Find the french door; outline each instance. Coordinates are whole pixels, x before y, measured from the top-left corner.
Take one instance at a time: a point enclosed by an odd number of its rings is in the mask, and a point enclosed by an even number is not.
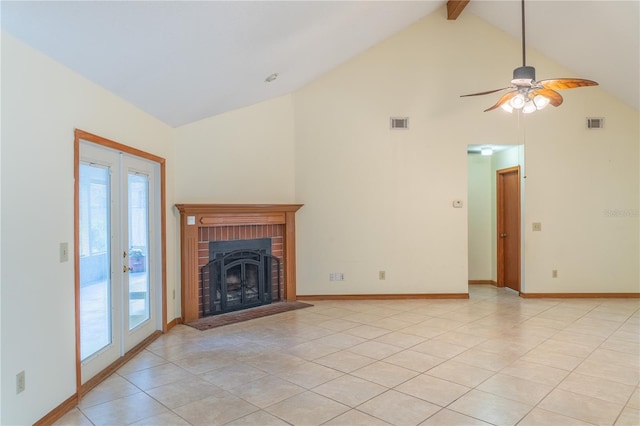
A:
[[[78,140],[77,197],[77,256],[79,272],[77,290],[79,337],[80,385],[85,383],[156,331],[162,329],[162,260],[161,242],[160,163],[85,140]]]

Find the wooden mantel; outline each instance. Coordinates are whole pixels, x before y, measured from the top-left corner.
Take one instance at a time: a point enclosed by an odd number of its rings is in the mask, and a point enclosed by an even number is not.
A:
[[[198,300],[199,296],[198,239],[199,228],[208,227],[246,225],[284,225],[284,274],[285,280],[284,297],[286,301],[296,301],[295,223],[295,212],[301,208],[303,204],[175,204],[181,215],[181,295],[182,317],[183,322],[191,322],[197,320],[199,316]]]

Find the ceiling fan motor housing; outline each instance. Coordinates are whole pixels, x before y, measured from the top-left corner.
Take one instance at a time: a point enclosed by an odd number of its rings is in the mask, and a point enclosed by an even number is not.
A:
[[[513,74],[513,78],[512,83],[517,86],[521,86],[525,85],[530,87],[535,80],[535,68],[530,66],[522,66],[514,69]]]

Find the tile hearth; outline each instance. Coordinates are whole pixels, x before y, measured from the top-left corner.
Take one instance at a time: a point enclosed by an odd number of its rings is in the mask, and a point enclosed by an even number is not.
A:
[[[487,286],[471,286],[469,300],[313,301],[314,306],[200,332],[184,325],[176,326],[84,397],[79,406],[56,423],[63,425],[190,425],[467,425],[500,424],[539,425],[607,424],[640,425],[640,299],[523,299],[506,290]]]

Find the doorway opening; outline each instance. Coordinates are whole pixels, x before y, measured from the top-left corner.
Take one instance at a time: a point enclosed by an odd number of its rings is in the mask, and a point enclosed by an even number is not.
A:
[[[486,149],[483,156],[482,151],[488,145],[469,145],[467,150],[468,170],[468,276],[470,285],[481,284],[522,289],[522,229],[520,215],[524,189],[524,145],[490,145],[491,151],[489,156]],[[519,174],[517,181],[517,194],[508,199],[512,200],[515,196],[518,210],[517,231],[509,230],[509,237],[500,237],[505,231],[501,229],[498,217],[499,207],[498,170],[518,168]],[[517,271],[513,265],[504,270],[503,255],[509,255],[509,259],[517,265]],[[505,271],[509,274],[505,282]],[[513,280],[517,274],[517,283]],[[507,286],[506,281],[513,284]],[[508,238],[509,244],[504,244]]]

